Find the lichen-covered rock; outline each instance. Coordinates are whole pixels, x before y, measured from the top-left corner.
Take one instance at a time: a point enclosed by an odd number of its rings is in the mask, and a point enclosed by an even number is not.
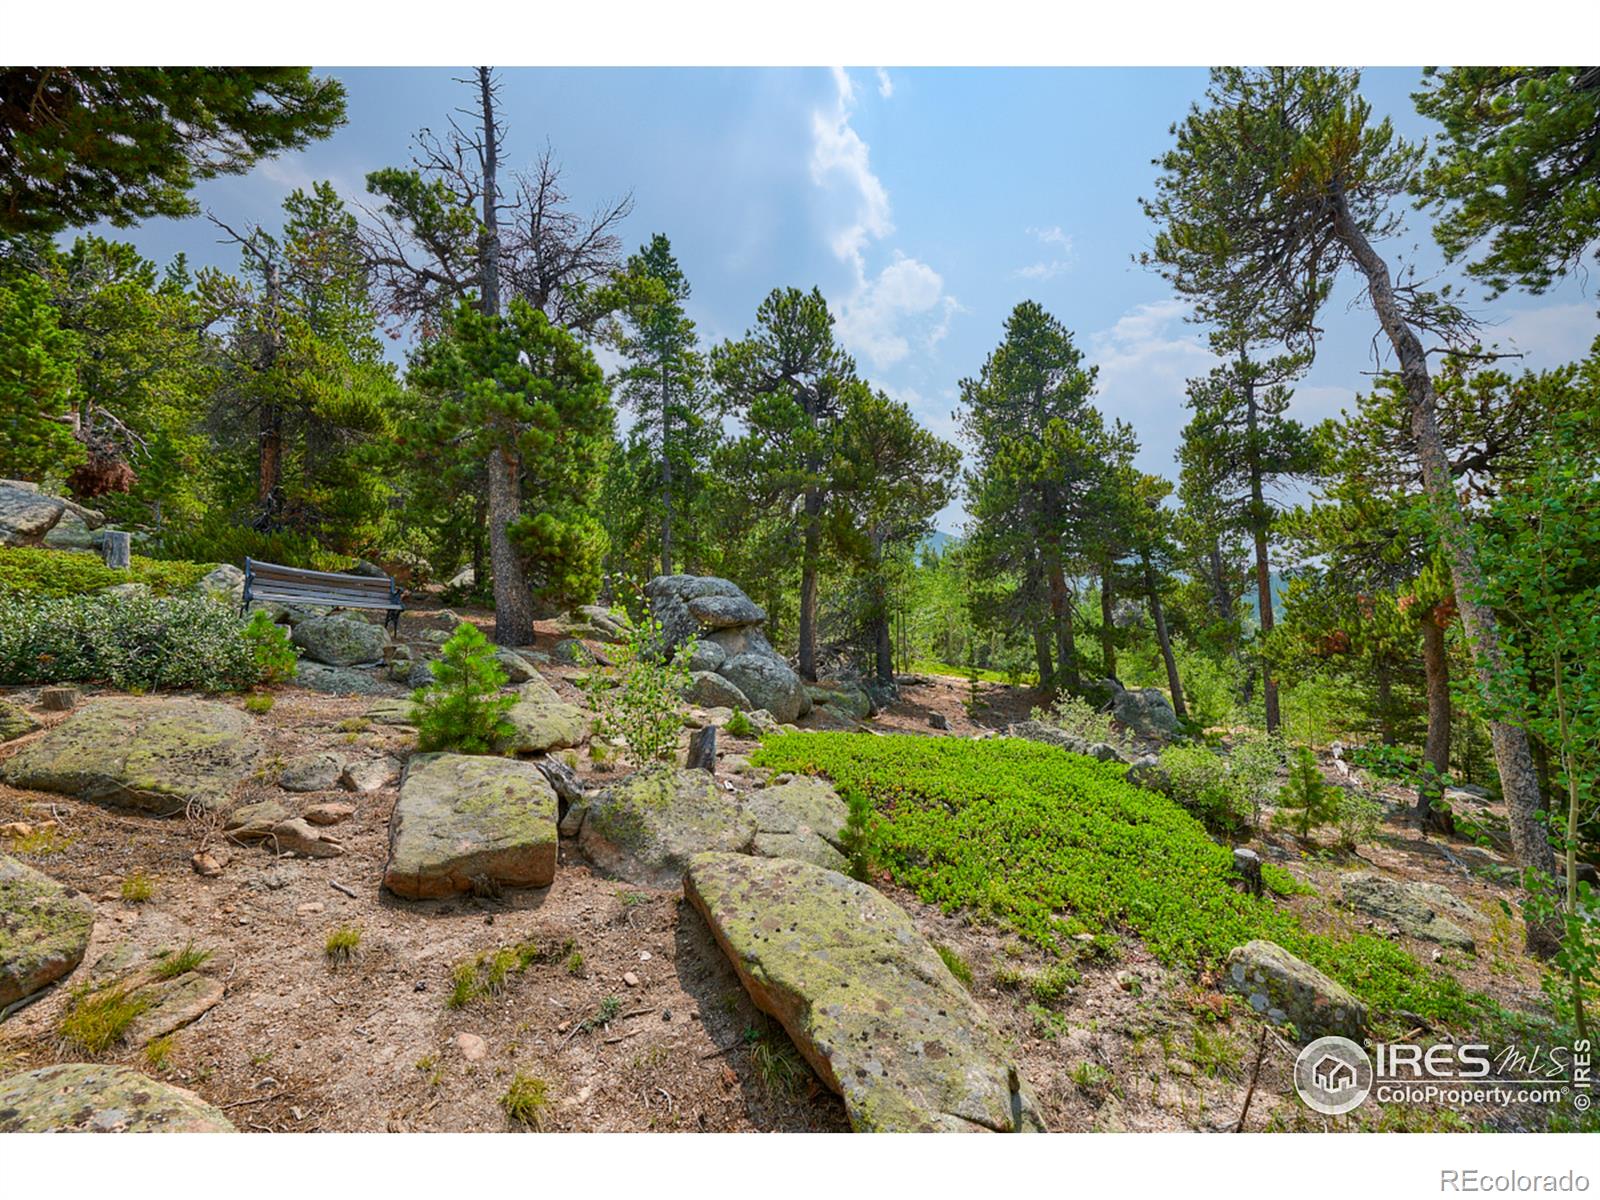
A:
[[[750,652],[733,656],[721,665],[719,673],[734,684],[748,699],[752,706],[770,711],[780,723],[790,723],[811,710],[811,702],[799,677],[784,661],[775,655]]]
[[[800,776],[755,792],[746,800],[746,809],[755,819],[758,831],[753,844],[755,853],[768,857],[798,859],[830,870],[845,871],[848,864],[840,849],[840,832],[848,819],[847,805],[831,785],[822,779]]]
[[[1141,689],[1117,691],[1113,697],[1112,714],[1115,720],[1132,733],[1164,743],[1173,740],[1179,733],[1178,719],[1168,698],[1158,688],[1149,687]]]
[[[1026,739],[1052,745],[1072,753],[1087,755],[1090,747],[1086,740],[1071,734],[1057,726],[1032,719],[1011,724],[1004,729],[1004,736]]]
[[[632,883],[663,888],[676,887],[691,856],[707,850],[749,851],[756,832],[756,822],[704,772],[661,766],[644,769],[590,797],[578,837],[584,853],[602,869]]]
[[[198,594],[228,605],[237,606],[242,604],[245,578],[243,570],[231,564],[220,564],[196,582],[194,589]],[[271,611],[275,612],[274,621],[278,619],[276,606]]]
[[[0,698],[0,742],[9,741],[39,729],[39,723],[26,710]]]
[[[364,715],[367,720],[380,724],[393,725],[414,725],[414,702],[408,698],[393,697],[379,700],[365,711]]]
[[[292,792],[311,792],[331,790],[336,787],[345,764],[343,756],[329,751],[296,756],[288,760],[278,778],[278,786]]]
[[[94,925],[94,910],[80,894],[27,865],[5,855],[0,855],[0,1009],[34,994],[72,971],[83,959]]]
[[[687,664],[691,672],[715,672],[728,656],[727,650],[717,642],[703,640],[697,642]]]
[[[552,649],[553,661],[572,666],[588,666],[600,660],[600,656],[586,646],[581,640],[569,637],[557,642]]]
[[[159,1082],[128,1067],[107,1063],[79,1064],[67,1063],[40,1068],[0,1080],[0,1133],[99,1132],[237,1132],[222,1111],[186,1089]]]
[[[728,580],[711,576],[668,575],[652,578],[644,589],[654,615],[662,626],[665,648],[670,652],[695,636],[700,631],[700,622],[689,612],[689,602],[711,596],[739,597],[748,600],[740,588]]]
[[[824,1082],[842,1096],[853,1127],[861,1131],[1035,1131],[1044,1128],[1038,1109],[999,1030],[916,930],[908,915],[877,891],[842,874],[793,860],[710,853],[694,857],[685,879],[686,895],[704,917],[755,1003],[779,1021]]]
[[[706,708],[723,707],[742,710],[752,707],[750,701],[740,689],[727,679],[711,671],[696,671],[691,674],[690,681],[683,692],[683,699],[689,703]]]
[[[278,824],[291,819],[292,814],[279,801],[270,800],[239,806],[229,814],[224,826],[224,833],[230,838],[239,842],[257,841],[268,838]]]
[[[517,690],[519,697],[523,700],[553,703],[563,703],[562,697],[551,684],[535,671],[527,678],[519,683]]]
[[[807,685],[806,690],[813,704],[828,707],[856,721],[864,721],[874,714],[875,706],[872,699],[864,689],[855,684],[830,682],[814,685]]]
[[[313,661],[336,667],[348,667],[360,664],[382,663],[386,636],[381,626],[356,618],[335,615],[305,620],[294,626],[293,641]]]
[[[508,682],[513,685],[520,684],[536,676],[537,672],[529,662],[519,654],[505,647],[496,647],[494,654],[495,660],[505,673]]]
[[[162,814],[182,812],[191,801],[211,810],[230,807],[234,788],[249,774],[261,751],[254,720],[243,711],[218,702],[193,699],[112,697],[94,700],[0,765],[0,779],[14,787],[44,790]]]
[[[562,701],[520,700],[505,715],[516,731],[503,742],[502,748],[517,753],[543,753],[580,745],[588,730],[589,719],[584,710]]]
[[[298,661],[294,683],[300,687],[332,695],[395,695],[399,690],[370,670],[357,667],[333,667],[307,659]],[[429,664],[419,663],[417,668],[426,669]]]
[[[147,1006],[127,1029],[123,1039],[128,1045],[139,1047],[191,1024],[222,1001],[226,990],[224,982],[196,971],[190,971],[171,979],[154,979],[134,989],[133,994]]]
[[[347,763],[340,774],[339,785],[348,790],[361,793],[373,792],[389,786],[397,780],[403,766],[394,756],[384,755],[379,757]]]
[[[1365,1006],[1337,982],[1269,940],[1253,940],[1229,952],[1223,985],[1244,997],[1251,1007],[1274,1024],[1292,1024],[1302,1045],[1323,1036],[1336,1035],[1360,1041],[1366,1033],[1367,1013]]]
[[[536,765],[502,758],[451,754],[421,754],[410,759],[391,820],[389,857],[383,884],[395,894],[414,899],[436,898],[470,892],[485,887],[546,887],[553,881],[557,857],[557,795]]]
[[[1392,923],[1405,935],[1475,953],[1475,937],[1457,921],[1467,924],[1482,922],[1483,916],[1438,884],[1404,882],[1368,872],[1358,872],[1344,877],[1341,883],[1341,896],[1346,905]]]
[[[700,595],[689,599],[686,606],[689,614],[702,628],[715,629],[761,624],[767,620],[767,612],[742,593],[735,594]]]
[[[45,494],[35,483],[12,480],[0,480],[0,546],[42,546],[48,543],[49,536],[63,520],[69,518],[78,526],[91,530],[104,524],[103,514],[65,499]]]

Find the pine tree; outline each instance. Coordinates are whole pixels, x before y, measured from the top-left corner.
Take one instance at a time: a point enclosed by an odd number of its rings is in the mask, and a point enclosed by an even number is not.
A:
[[[70,424],[76,356],[76,339],[60,327],[47,284],[35,274],[23,273],[0,282],[0,476],[38,481],[53,473],[61,473],[84,455]]]

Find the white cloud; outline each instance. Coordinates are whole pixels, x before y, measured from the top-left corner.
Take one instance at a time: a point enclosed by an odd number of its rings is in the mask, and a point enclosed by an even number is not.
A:
[[[1046,227],[1028,227],[1025,232],[1039,241],[1043,246],[1056,248],[1050,257],[1017,269],[1015,273],[1018,277],[1038,281],[1049,280],[1067,271],[1072,264],[1073,246],[1071,238],[1057,225]]]
[[[834,304],[841,341],[879,371],[908,358],[916,348],[929,349],[942,340],[961,305],[946,292],[942,276],[929,265],[899,251],[874,276],[867,265],[870,247],[894,232],[888,189],[871,169],[869,148],[849,122],[857,93],[849,73],[835,67],[832,75],[835,87],[834,103],[813,113],[813,138],[810,163],[812,180],[835,206],[836,222],[828,236],[833,253],[850,267],[853,279],[849,294]],[[880,95],[889,80],[880,70]]]
[[[1572,303],[1524,310],[1512,314],[1501,323],[1482,330],[1485,345],[1498,343],[1501,349],[1522,352],[1526,357],[1499,364],[1514,373],[1520,369],[1545,370],[1583,358],[1600,330],[1593,305],[1588,303]]]
[[[1209,371],[1220,360],[1209,350],[1197,328],[1184,321],[1189,309],[1183,301],[1171,300],[1141,305],[1123,314],[1110,328],[1090,334],[1084,342],[1087,358],[1099,367],[1097,405],[1108,418],[1121,418],[1134,426],[1142,442],[1139,464],[1142,469],[1173,477],[1175,455],[1188,414],[1184,406],[1186,380]]]
[[[882,67],[875,68],[878,85],[878,91],[881,98],[888,99],[892,97],[894,92],[894,84],[888,72]]]

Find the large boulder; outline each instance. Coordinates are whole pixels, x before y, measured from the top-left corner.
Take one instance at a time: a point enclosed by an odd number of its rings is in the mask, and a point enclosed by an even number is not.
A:
[[[705,708],[715,708],[722,707],[744,711],[755,707],[740,689],[729,680],[711,670],[694,671],[682,695],[688,703]]]
[[[5,855],[0,855],[0,1009],[34,994],[72,971],[83,959],[94,925],[93,909],[81,895],[31,867]]]
[[[1469,952],[1475,952],[1475,938],[1463,925],[1481,924],[1484,917],[1440,885],[1400,881],[1369,872],[1357,872],[1344,877],[1340,884],[1342,901],[1351,908],[1391,923],[1404,934]]]
[[[199,594],[229,605],[237,606],[242,604],[245,578],[243,570],[231,564],[221,564],[197,581],[194,588]],[[274,605],[268,608],[276,620],[290,611],[284,606]],[[253,609],[267,606],[256,605]]]
[[[39,728],[39,722],[24,709],[0,698],[0,742],[5,742],[35,731]]]
[[[188,1090],[157,1081],[126,1066],[106,1063],[63,1063],[45,1067],[0,1079],[0,1133],[103,1132],[237,1132],[223,1112]]]
[[[409,761],[391,820],[389,857],[383,885],[396,894],[418,900],[507,887],[548,887],[554,879],[557,857],[557,795],[535,764],[494,757],[451,754],[419,754]]]
[[[667,575],[652,578],[644,588],[653,613],[662,626],[666,651],[672,651],[695,636],[701,630],[700,622],[690,613],[689,602],[715,596],[736,597],[749,602],[742,590],[729,580],[711,576]]]
[[[1043,1121],[1002,1034],[917,930],[905,912],[874,889],[840,873],[793,860],[708,852],[692,859],[685,880],[686,896],[704,918],[756,1005],[777,1019],[824,1082],[842,1096],[853,1127],[861,1131],[1042,1131]]]
[[[181,813],[192,802],[210,810],[229,808],[235,788],[250,772],[261,752],[254,719],[240,710],[218,702],[194,699],[110,697],[90,702],[0,765],[0,779],[9,785],[78,796],[85,799],[162,814]]]
[[[1340,1035],[1360,1042],[1367,1030],[1367,1008],[1343,986],[1271,941],[1253,940],[1229,952],[1223,983],[1226,988],[1243,996],[1252,1008],[1275,1024],[1292,1024],[1302,1045],[1323,1036]]]
[[[810,699],[799,677],[783,659],[773,654],[750,652],[732,656],[719,667],[719,674],[732,683],[748,698],[751,707],[769,711],[781,723],[790,723],[811,710]]]
[[[381,663],[387,638],[382,627],[362,619],[335,615],[305,620],[294,626],[293,641],[313,661],[336,667]]]
[[[878,706],[865,688],[856,683],[844,681],[830,681],[805,687],[814,706],[825,706],[856,721],[865,721],[877,711]]]
[[[1177,716],[1165,694],[1156,688],[1120,689],[1115,692],[1112,702],[1112,717],[1132,734],[1161,743],[1170,742],[1178,736],[1180,730]]]
[[[396,695],[400,690],[370,670],[357,667],[334,667],[302,658],[298,662],[293,682],[298,686],[331,695]]]
[[[50,536],[65,519],[73,532],[93,530],[104,524],[104,515],[62,498],[45,494],[36,483],[12,480],[0,480],[0,546],[43,546],[49,544]]]
[[[600,868],[631,883],[663,888],[677,886],[692,855],[711,850],[749,852],[756,833],[756,822],[703,771],[660,766],[639,771],[589,798],[578,835],[582,851]]]
[[[699,595],[688,600],[686,606],[689,614],[701,628],[717,629],[764,624],[767,618],[766,611],[742,594],[725,594]]]
[[[515,730],[503,743],[501,748],[514,753],[543,753],[577,746],[582,742],[588,731],[590,719],[583,709],[560,700],[522,699],[511,707],[505,716]]]
[[[757,832],[753,845],[755,853],[768,857],[798,859],[830,870],[845,871],[848,864],[841,850],[840,833],[848,817],[847,805],[832,786],[824,780],[812,777],[797,776],[756,791],[746,800],[746,809],[756,821]]]

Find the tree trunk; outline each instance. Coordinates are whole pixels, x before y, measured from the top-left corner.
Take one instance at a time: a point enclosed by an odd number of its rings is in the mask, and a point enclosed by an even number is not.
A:
[[[283,416],[281,407],[271,397],[264,397],[260,406],[258,422],[258,498],[265,524],[269,526],[280,505],[279,491],[282,477]],[[282,351],[281,312],[281,273],[277,261],[268,261],[265,266],[266,292],[265,300],[268,317],[267,340],[260,369],[263,375],[275,368]]]
[[[1265,653],[1264,643],[1274,626],[1268,553],[1267,522],[1259,448],[1256,441],[1257,425],[1257,410],[1254,381],[1247,375],[1245,379],[1251,501],[1250,522],[1254,543],[1260,636],[1263,642],[1262,675],[1266,730],[1270,734],[1278,731],[1280,724],[1278,688]]]
[[[1181,720],[1188,717],[1178,669],[1173,652],[1154,572],[1147,554],[1143,559],[1143,567],[1147,596],[1160,650],[1162,654],[1169,682],[1169,687],[1174,712]]]
[[[1035,625],[1032,631],[1040,689],[1049,689],[1053,674],[1053,666],[1048,632],[1042,625]]]
[[[1052,545],[1046,552],[1050,604],[1055,640],[1055,652],[1059,672],[1067,689],[1075,693],[1080,687],[1075,648],[1075,634],[1073,629],[1069,598],[1063,569],[1060,559],[1059,547]]]
[[[1380,654],[1376,664],[1376,680],[1378,719],[1381,745],[1392,746],[1398,744],[1394,718],[1393,683],[1393,668],[1386,655]]]
[[[1117,679],[1117,661],[1115,641],[1114,602],[1112,587],[1112,567],[1109,562],[1103,565],[1101,572],[1100,604],[1101,610],[1101,628],[1100,635],[1103,669],[1107,678]]]
[[[802,679],[814,682],[816,678],[816,614],[818,571],[821,531],[821,497],[816,491],[807,491],[804,504],[805,522],[799,622],[798,672]]]
[[[1419,789],[1415,811],[1416,823],[1424,828],[1427,824],[1432,803],[1439,793],[1438,780],[1448,773],[1451,730],[1451,704],[1449,690],[1449,671],[1444,631],[1429,614],[1421,623],[1427,702],[1427,728],[1423,755],[1424,773]]]
[[[1478,599],[1482,581],[1481,570],[1453,481],[1446,449],[1437,422],[1434,393],[1423,347],[1404,317],[1392,287],[1388,268],[1354,220],[1342,193],[1335,193],[1335,231],[1365,275],[1374,308],[1400,362],[1402,380],[1410,407],[1411,427],[1425,487],[1432,502],[1442,546],[1450,564],[1458,608],[1469,643],[1475,648],[1476,670],[1486,692],[1507,670],[1494,611]],[[1491,739],[1507,808],[1514,851],[1520,865],[1553,875],[1555,862],[1547,831],[1536,815],[1542,803],[1525,730],[1501,720],[1491,721]]]

